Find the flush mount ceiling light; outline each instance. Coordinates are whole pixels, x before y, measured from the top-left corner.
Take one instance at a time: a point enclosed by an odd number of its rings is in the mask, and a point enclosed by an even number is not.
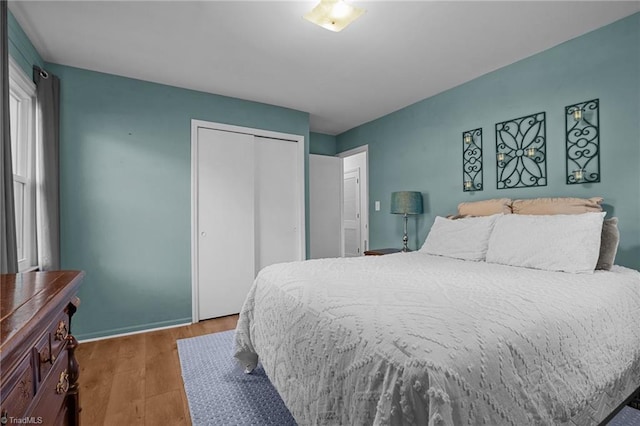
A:
[[[365,11],[364,9],[352,6],[346,3],[342,0],[320,0],[320,2],[309,12],[303,16],[303,18],[328,30],[338,32],[345,28],[363,14]]]

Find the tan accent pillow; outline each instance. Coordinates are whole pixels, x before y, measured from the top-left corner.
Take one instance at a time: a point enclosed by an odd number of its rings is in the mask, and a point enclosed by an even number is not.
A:
[[[596,270],[611,270],[615,260],[620,237],[619,231],[617,226],[618,222],[618,218],[614,217],[614,218],[604,220],[602,229],[600,251],[596,267]]]
[[[463,202],[458,205],[458,215],[463,216],[488,216],[501,213],[506,214],[512,214],[511,206],[512,200],[507,198],[502,198],[500,199],[495,199],[473,202]]]
[[[575,214],[579,214],[591,212],[598,212],[602,211],[601,204],[603,200],[600,196],[587,199],[575,198],[542,198],[519,200],[513,201],[512,210],[514,214],[533,215]]]

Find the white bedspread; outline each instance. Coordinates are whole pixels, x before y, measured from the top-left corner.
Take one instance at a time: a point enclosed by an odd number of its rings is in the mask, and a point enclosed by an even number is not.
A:
[[[261,271],[247,297],[236,330],[236,356],[244,366],[254,367],[259,357],[269,377],[299,425],[568,425],[596,425],[640,385],[640,272],[619,267],[590,275],[550,272],[444,258],[416,252],[374,257],[315,260],[269,266]]]

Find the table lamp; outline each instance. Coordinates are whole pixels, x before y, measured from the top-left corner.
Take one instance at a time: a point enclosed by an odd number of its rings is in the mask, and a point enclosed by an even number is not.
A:
[[[423,201],[421,192],[413,191],[401,191],[397,192],[393,192],[391,196],[391,214],[400,214],[404,215],[404,224],[403,247],[402,251],[405,252],[409,251],[407,244],[408,243],[407,228],[408,215],[415,215],[423,213]]]

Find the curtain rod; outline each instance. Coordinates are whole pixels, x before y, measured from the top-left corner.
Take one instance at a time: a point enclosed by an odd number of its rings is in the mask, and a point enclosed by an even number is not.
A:
[[[34,65],[33,68],[35,70],[39,73],[42,78],[48,78],[49,76],[48,72],[44,70],[38,66]]]

